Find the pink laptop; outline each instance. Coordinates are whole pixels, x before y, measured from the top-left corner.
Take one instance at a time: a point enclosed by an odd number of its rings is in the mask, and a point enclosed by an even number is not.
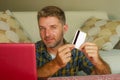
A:
[[[37,80],[36,69],[36,61],[35,48],[35,44],[31,43],[1,43],[0,46],[0,80]]]

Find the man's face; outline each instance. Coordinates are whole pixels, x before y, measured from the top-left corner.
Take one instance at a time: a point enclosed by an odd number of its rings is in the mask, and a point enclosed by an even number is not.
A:
[[[64,26],[65,28],[65,26],[61,24],[59,20],[55,17],[43,17],[39,19],[39,24],[40,34],[41,38],[47,47],[52,47],[53,48],[57,46],[61,43],[63,39],[63,35],[65,30]]]

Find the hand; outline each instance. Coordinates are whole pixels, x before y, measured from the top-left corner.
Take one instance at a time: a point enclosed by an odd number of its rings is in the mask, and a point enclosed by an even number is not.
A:
[[[80,49],[85,55],[93,64],[94,65],[95,65],[100,62],[101,62],[100,57],[98,53],[98,48],[96,44],[88,42],[87,42],[83,44],[82,44],[80,48]]]
[[[56,57],[54,61],[62,68],[62,67],[66,66],[66,65],[71,59],[71,50],[73,49],[74,45],[71,44],[67,44],[63,46],[58,49]]]

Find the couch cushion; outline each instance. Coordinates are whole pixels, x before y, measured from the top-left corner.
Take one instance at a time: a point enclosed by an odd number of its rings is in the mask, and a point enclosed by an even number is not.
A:
[[[25,31],[23,29],[21,25],[16,19],[13,14],[12,16],[12,14],[13,13],[8,10],[6,10],[6,11],[1,13],[0,16],[0,37],[1,35],[0,39],[0,43],[22,43],[31,42],[30,38],[29,37]]]
[[[88,19],[81,28],[81,30],[85,31],[88,35],[87,36],[87,41],[93,42],[97,44],[99,48],[100,49],[105,50],[109,50],[113,49],[113,48],[118,42],[120,38],[120,21],[116,21],[101,19],[93,17],[93,18]]]

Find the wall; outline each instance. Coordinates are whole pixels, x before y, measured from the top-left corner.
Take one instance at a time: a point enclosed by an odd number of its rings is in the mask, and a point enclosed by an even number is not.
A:
[[[120,0],[0,0],[0,10],[4,10],[9,9],[13,11],[37,11],[39,10],[43,7],[49,5],[54,5],[58,6],[64,10],[69,11],[74,10],[74,11],[78,10],[76,11],[81,10],[92,10],[105,11],[107,12],[110,18],[115,19],[120,19],[120,10],[119,8]]]

